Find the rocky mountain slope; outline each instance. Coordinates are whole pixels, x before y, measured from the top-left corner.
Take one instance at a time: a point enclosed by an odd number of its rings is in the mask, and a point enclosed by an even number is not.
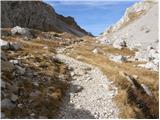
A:
[[[36,29],[43,31],[47,31],[66,32],[71,33],[78,36],[91,35],[91,34],[87,32],[77,25],[77,24],[74,19],[75,18],[69,17],[65,17],[56,13],[54,9],[49,5],[41,1],[18,1],[12,1],[6,2],[8,1],[2,1],[1,4],[2,8],[1,23],[2,23],[1,26],[3,28],[11,28],[17,26],[25,27],[29,28]]]
[[[126,9],[126,11],[123,17],[114,25],[108,28],[107,29],[98,39],[103,42],[105,42],[105,40],[108,44],[112,44],[116,41],[120,41],[125,40],[125,43],[126,41],[128,47],[133,48],[147,48],[147,46],[151,46],[157,49],[158,49],[158,7],[158,3],[156,0],[150,1],[146,1],[148,0],[144,1],[143,1],[136,3],[132,6]]]
[[[1,29],[1,41],[0,39],[1,52],[1,118],[9,118],[20,119],[18,118],[31,119],[68,118],[106,118],[129,118],[159,118],[159,73],[158,69],[159,57],[158,59],[159,53],[154,46],[148,46],[146,51],[142,47],[138,48],[136,45],[136,50],[129,46],[129,42],[130,38],[124,37],[125,33],[135,36],[135,40],[137,37],[137,42],[141,42],[138,38],[138,34],[139,26],[143,25],[147,26],[149,25],[152,29],[142,29],[140,38],[142,38],[146,35],[154,33],[155,38],[157,35],[157,27],[151,22],[154,27],[150,26],[150,18],[142,19],[150,12],[149,16],[155,17],[157,7],[156,3],[148,2],[144,5],[151,4],[145,13],[137,15],[140,17],[128,22],[121,28],[99,37],[99,39],[89,36],[77,37],[82,35],[69,30],[80,29],[71,17],[64,18],[63,16],[55,14],[55,16],[48,14],[53,12],[46,13],[46,4],[41,2],[32,2],[24,2],[24,4],[29,6],[17,7],[15,8],[19,11],[26,9],[35,9],[32,5],[38,6],[44,4],[44,9],[40,8],[40,13],[32,13],[37,15],[32,18],[30,15],[32,21],[26,22],[25,15],[19,16],[20,20],[16,21],[15,18],[4,18],[2,22],[7,26],[11,26],[12,23],[21,25],[30,23],[34,23],[35,27],[34,29],[19,26]],[[45,15],[55,17],[55,26],[54,31],[45,32],[42,26],[49,29],[52,24],[52,20],[50,17],[46,17],[46,22],[40,19],[40,27],[39,23],[35,23],[40,18],[37,14],[44,17]],[[23,4],[23,2],[10,2],[8,4],[15,3],[15,6]],[[6,12],[7,16],[15,16],[10,14],[12,11]],[[54,10],[49,7],[47,10]],[[136,28],[136,26],[139,20],[140,22]],[[126,29],[128,32],[122,32]],[[106,44],[100,44],[100,41],[104,43]],[[11,5],[14,9],[14,4]],[[126,28],[131,28],[130,31]],[[149,42],[152,43],[153,39]],[[152,20],[156,23],[156,20]],[[39,30],[41,27],[42,31]],[[144,42],[145,40],[140,39]]]
[[[113,47],[120,49],[127,48],[136,51],[134,59],[140,61],[148,61],[146,62],[148,63],[139,65],[141,67],[143,67],[157,71],[158,71],[159,66],[158,47],[159,40],[158,35],[158,1],[154,0],[153,1],[149,1],[145,0],[134,4],[134,5],[126,9],[126,11],[123,17],[114,25],[108,28],[102,35],[97,38],[101,43],[113,45]]]

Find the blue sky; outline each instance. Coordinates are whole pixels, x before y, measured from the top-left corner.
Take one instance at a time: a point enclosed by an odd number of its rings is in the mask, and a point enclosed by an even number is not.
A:
[[[53,6],[57,13],[61,14],[64,16],[70,16],[74,17],[74,18],[78,24],[79,25],[87,31],[92,33],[92,34],[97,36],[98,35],[104,31],[107,27],[117,22],[123,15],[125,11],[125,9],[132,5],[138,1],[128,0],[122,0],[124,1],[117,0],[107,1],[97,0],[87,1],[83,0],[79,1],[74,0],[66,0],[52,1],[44,0],[44,2],[48,3]]]

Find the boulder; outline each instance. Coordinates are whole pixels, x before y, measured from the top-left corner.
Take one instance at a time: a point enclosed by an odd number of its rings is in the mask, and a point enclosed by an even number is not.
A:
[[[79,55],[79,56],[76,57],[77,60],[83,60],[83,57]]]
[[[44,116],[39,116],[39,119],[48,119],[48,117]]]
[[[106,44],[107,45],[111,45],[111,41],[105,37],[98,37],[96,43]]]
[[[14,66],[13,64],[7,61],[1,60],[1,71],[4,72],[9,72],[13,71],[15,67]]]
[[[136,50],[141,50],[142,48],[142,44],[140,43],[133,43],[129,46],[127,47],[131,50],[138,51]]]
[[[83,87],[81,86],[77,86],[75,92],[76,93],[81,92],[83,89]]]
[[[34,91],[36,92],[32,92],[29,94],[31,98],[39,97],[38,96],[42,93],[39,91]]]
[[[18,64],[20,62],[17,60],[10,60],[10,62],[14,64]]]
[[[18,96],[14,94],[12,94],[11,97],[11,101],[15,102],[16,101],[18,100]]]
[[[5,115],[2,111],[1,113],[1,119],[4,119],[5,117]]]
[[[10,42],[9,45],[11,50],[18,50],[22,48],[20,47],[22,47],[20,43],[16,42]]]
[[[116,56],[114,55],[110,55],[109,59],[115,62],[120,62],[118,63],[127,62],[127,58],[121,55]]]
[[[28,28],[22,28],[18,26],[17,26],[11,29],[12,36],[13,35],[17,34],[21,35],[26,38],[27,37],[28,38],[32,38],[33,37],[30,32]]]
[[[9,49],[9,43],[8,42],[1,39],[0,40],[1,44],[0,45],[1,45],[1,49],[4,50]]]
[[[114,44],[113,42],[113,47],[115,48],[122,49],[126,47],[127,47],[127,45],[125,41],[124,40],[120,40],[119,42],[119,40],[115,40]]]
[[[2,100],[1,103],[1,107],[2,109],[6,109],[7,107],[7,109],[11,109],[15,108],[15,105],[10,99],[6,98]]]
[[[4,82],[1,78],[1,88],[5,88],[6,86],[5,80]]]
[[[153,49],[142,51],[139,51],[135,53],[135,58],[134,56],[135,60],[142,61],[152,61],[156,59],[157,61],[159,58],[159,54],[156,50]]]
[[[154,71],[158,71],[159,69],[159,65],[153,63],[153,62],[149,62],[145,64],[139,64],[138,67],[143,67]]]
[[[24,75],[25,71],[26,71],[24,67],[23,69],[21,66],[16,65],[15,67],[16,69],[16,73],[21,74],[19,75]]]
[[[2,60],[7,61],[7,58],[4,52],[4,51],[1,50],[1,58]]]
[[[147,86],[143,84],[141,84],[141,85],[146,93],[150,96],[152,96],[152,93],[148,87],[149,86]]]

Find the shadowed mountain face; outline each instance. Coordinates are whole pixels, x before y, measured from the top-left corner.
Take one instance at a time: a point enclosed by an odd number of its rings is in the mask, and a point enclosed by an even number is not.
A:
[[[36,29],[43,31],[48,31],[63,32],[67,32],[78,36],[91,35],[91,34],[82,29],[80,26],[78,26],[73,17],[65,17],[56,13],[54,9],[49,5],[43,2],[39,1],[2,1],[1,4],[2,8],[1,27],[4,28],[9,28],[17,26],[25,27],[29,28]]]

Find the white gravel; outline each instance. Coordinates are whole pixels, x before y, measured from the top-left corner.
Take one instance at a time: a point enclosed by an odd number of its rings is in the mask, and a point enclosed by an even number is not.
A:
[[[60,108],[60,112],[57,116],[57,118],[70,119],[82,119],[89,118],[87,119],[95,118],[97,119],[118,118],[118,115],[119,111],[113,99],[117,92],[117,88],[107,79],[99,69],[90,65],[76,60],[67,56],[58,53],[57,57],[68,65],[71,70],[72,68],[71,74],[72,78],[70,86],[63,101],[63,105]],[[112,89],[113,90],[109,90],[109,85]]]

